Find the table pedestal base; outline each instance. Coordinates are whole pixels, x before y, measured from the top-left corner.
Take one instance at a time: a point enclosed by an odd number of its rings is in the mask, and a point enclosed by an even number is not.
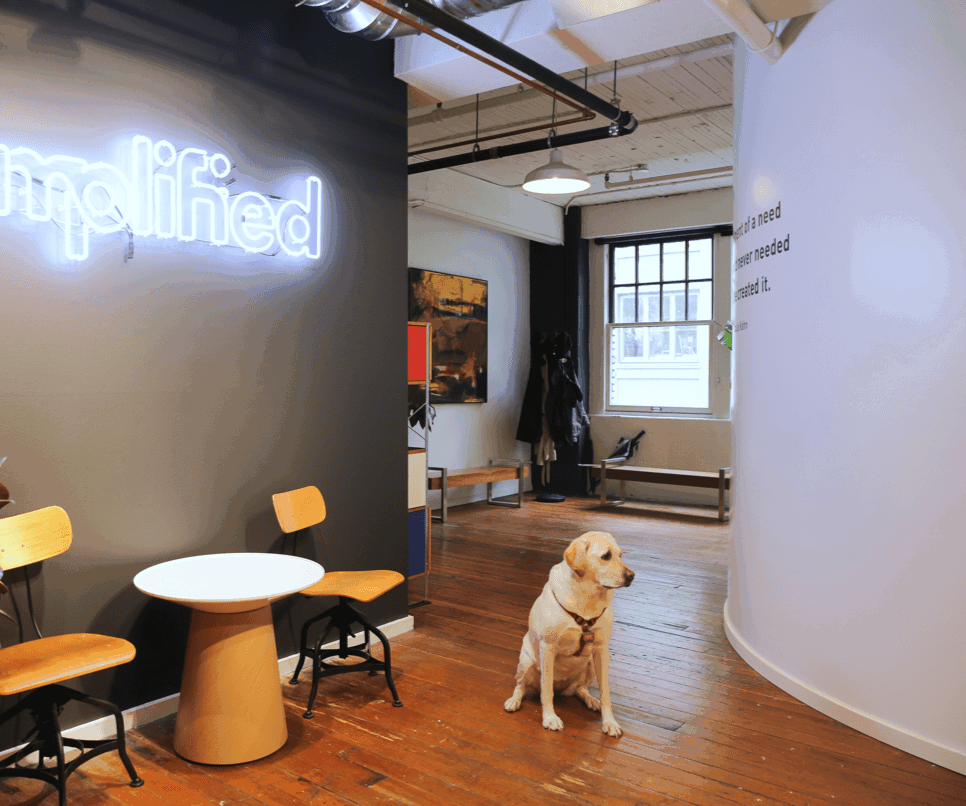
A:
[[[204,764],[236,764],[263,758],[280,748],[286,741],[287,735],[271,609],[266,605],[257,609],[239,613],[215,613],[193,609],[174,738],[174,750],[185,759]]]

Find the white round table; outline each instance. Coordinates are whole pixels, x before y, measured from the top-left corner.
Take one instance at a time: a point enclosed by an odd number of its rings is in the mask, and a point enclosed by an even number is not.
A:
[[[283,746],[287,737],[277,653],[270,603],[318,583],[325,571],[317,562],[289,555],[262,553],[226,553],[179,558],[150,567],[135,575],[134,586],[151,596],[188,605],[192,611],[173,747],[184,759],[207,764],[237,764],[265,757]]]

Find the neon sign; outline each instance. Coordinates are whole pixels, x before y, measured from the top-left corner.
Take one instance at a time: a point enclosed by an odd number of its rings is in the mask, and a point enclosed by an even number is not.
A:
[[[90,162],[61,154],[45,157],[28,148],[0,145],[0,217],[19,213],[36,222],[52,222],[60,228],[65,257],[72,261],[82,261],[90,255],[90,236],[126,231],[130,235],[203,242],[271,256],[316,259],[322,254],[322,183],[318,176],[308,176],[294,198],[285,199],[248,190],[234,191],[235,178],[228,178],[234,166],[226,155],[192,147],[179,151],[167,140],[155,142],[140,134],[131,140],[128,171],[105,162]]]

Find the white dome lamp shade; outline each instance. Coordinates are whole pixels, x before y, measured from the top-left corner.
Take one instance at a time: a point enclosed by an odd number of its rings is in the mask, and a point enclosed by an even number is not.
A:
[[[582,171],[563,162],[561,150],[557,149],[552,149],[549,163],[532,171],[527,175],[522,187],[526,192],[545,194],[572,194],[581,192],[590,187],[590,181]]]

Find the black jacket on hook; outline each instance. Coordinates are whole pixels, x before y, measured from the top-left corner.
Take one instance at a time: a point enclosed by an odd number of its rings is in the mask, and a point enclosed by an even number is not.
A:
[[[521,414],[516,435],[517,440],[534,444],[540,442],[543,433],[542,416],[542,409],[544,392],[542,375],[541,371],[545,363],[544,351],[547,334],[542,332],[536,332],[531,334],[531,357],[529,374],[522,405]]]
[[[567,333],[560,332],[552,334],[537,332],[531,336],[531,364],[516,436],[518,440],[535,444],[541,441],[543,434],[543,417],[544,395],[549,434],[555,444],[576,444],[583,426],[590,424],[582,403],[583,395],[577,377],[577,369],[571,354],[572,340]],[[545,366],[547,371],[547,385],[545,390],[542,371]]]
[[[576,445],[582,428],[591,424],[582,404],[583,394],[577,379],[577,369],[571,353],[572,341],[568,333],[563,332],[555,335],[547,359],[549,369],[546,405],[547,418],[550,435],[556,445],[563,444]]]

